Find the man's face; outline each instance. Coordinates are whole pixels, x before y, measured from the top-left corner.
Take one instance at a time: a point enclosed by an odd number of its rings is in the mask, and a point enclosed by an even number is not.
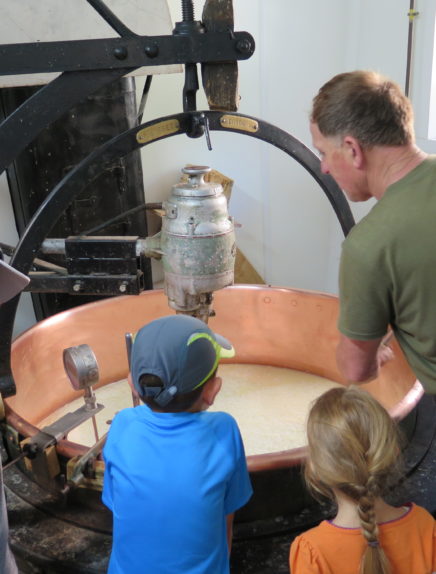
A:
[[[310,129],[312,137],[313,145],[318,151],[321,159],[321,171],[325,174],[330,174],[352,202],[365,201],[372,196],[367,189],[365,174],[357,165],[355,152],[352,142],[338,137],[326,137],[320,131],[317,124],[311,122]]]

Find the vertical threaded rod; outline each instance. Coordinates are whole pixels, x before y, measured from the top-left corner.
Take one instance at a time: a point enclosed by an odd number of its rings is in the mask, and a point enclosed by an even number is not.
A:
[[[194,20],[194,9],[193,0],[182,0],[182,17],[184,22],[188,22],[189,21],[193,22]]]

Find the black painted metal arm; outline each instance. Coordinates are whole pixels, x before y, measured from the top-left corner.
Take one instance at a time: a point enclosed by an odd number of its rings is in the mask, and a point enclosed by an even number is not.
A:
[[[45,72],[55,72],[125,68],[178,64],[246,60],[253,54],[255,46],[254,40],[248,32],[235,32],[231,35],[226,32],[207,32],[187,35],[135,36],[130,37],[50,42],[37,42],[0,45],[0,75],[29,74]]]

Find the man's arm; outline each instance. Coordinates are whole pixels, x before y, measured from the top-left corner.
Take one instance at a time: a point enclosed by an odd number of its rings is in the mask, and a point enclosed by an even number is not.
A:
[[[336,352],[337,365],[342,375],[351,383],[362,383],[367,382],[377,377],[379,368],[394,357],[393,352],[386,344],[391,335],[382,338],[367,340],[361,340],[351,339],[341,334],[339,343]]]

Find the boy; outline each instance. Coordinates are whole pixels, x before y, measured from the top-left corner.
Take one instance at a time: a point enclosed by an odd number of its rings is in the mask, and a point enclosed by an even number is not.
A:
[[[155,320],[143,327],[137,334],[133,345],[131,361],[131,380],[144,405],[122,410],[114,417],[104,450],[105,468],[103,502],[113,511],[113,544],[109,567],[109,574],[229,574],[229,556],[234,512],[248,501],[252,493],[242,441],[236,422],[229,414],[220,412],[207,413],[221,387],[221,380],[216,374],[220,358],[234,356],[234,350],[227,340],[214,333],[200,320],[186,315],[174,315]]]

